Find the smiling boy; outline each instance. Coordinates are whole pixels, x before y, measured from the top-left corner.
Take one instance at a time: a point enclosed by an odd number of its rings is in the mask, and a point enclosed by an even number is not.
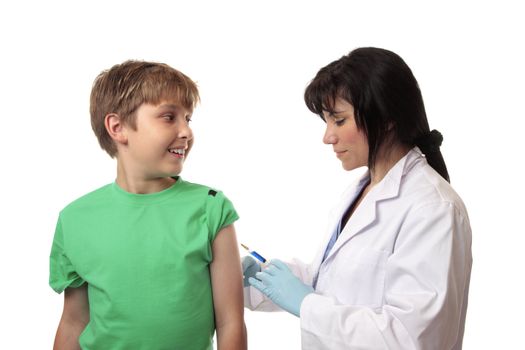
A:
[[[102,148],[118,161],[116,181],[73,201],[60,212],[50,257],[50,285],[58,294],[65,290],[64,308],[55,339],[55,349],[212,349],[212,338],[216,329],[218,349],[246,349],[246,333],[243,316],[242,275],[233,221],[239,219],[232,203],[219,191],[185,181],[179,175],[193,144],[193,134],[189,124],[194,107],[199,100],[198,88],[190,78],[165,64],[136,61],[127,61],[99,74],[93,85],[90,110],[92,126]]]

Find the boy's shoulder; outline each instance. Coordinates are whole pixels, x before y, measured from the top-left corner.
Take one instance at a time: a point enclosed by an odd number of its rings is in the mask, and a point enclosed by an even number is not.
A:
[[[182,186],[180,187],[183,187],[185,191],[190,192],[202,194],[206,194],[212,197],[216,197],[218,195],[223,196],[222,191],[219,190],[215,188],[205,185],[191,182],[178,178],[178,180]]]
[[[68,214],[78,213],[82,211],[90,212],[90,209],[96,208],[100,209],[103,207],[113,206],[119,204],[118,196],[115,196],[116,192],[114,183],[110,183],[94,190],[74,200],[65,206],[61,211],[61,216]],[[179,177],[177,179],[178,183],[172,192],[173,194],[178,193],[183,195],[188,200],[190,199],[196,202],[209,201],[209,200],[221,202],[226,199],[227,200],[221,190],[209,186],[184,180]]]
[[[88,207],[100,202],[102,200],[108,198],[108,196],[112,186],[112,184],[108,184],[103,186],[85,194],[69,203],[63,208],[61,212],[63,213],[72,211],[81,210],[86,207]]]

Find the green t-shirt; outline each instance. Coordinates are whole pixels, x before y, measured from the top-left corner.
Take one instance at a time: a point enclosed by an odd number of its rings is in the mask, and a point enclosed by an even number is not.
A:
[[[68,287],[78,287],[87,282],[90,313],[90,320],[79,339],[82,349],[146,349],[150,350],[163,349],[212,349],[212,340],[215,328],[209,265],[213,258],[211,247],[213,240],[220,229],[234,222],[238,217],[233,205],[222,193],[203,186],[184,181],[179,177],[174,185],[163,191],[151,194],[133,194],[126,192],[115,183],[107,185],[76,200],[61,211],[58,221],[50,257],[50,285],[58,294]]]

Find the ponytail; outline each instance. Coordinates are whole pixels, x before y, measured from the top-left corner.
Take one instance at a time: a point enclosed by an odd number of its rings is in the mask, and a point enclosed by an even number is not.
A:
[[[414,140],[415,145],[418,146],[425,156],[429,165],[436,171],[448,182],[450,182],[450,180],[446,165],[442,155],[440,149],[443,139],[442,134],[435,129],[419,137]]]

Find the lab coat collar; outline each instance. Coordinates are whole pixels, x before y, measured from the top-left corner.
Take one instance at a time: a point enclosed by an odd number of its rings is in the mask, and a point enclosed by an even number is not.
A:
[[[338,250],[343,245],[366,228],[377,220],[377,203],[399,196],[402,179],[413,167],[417,163],[424,157],[418,147],[414,147],[401,159],[393,166],[385,176],[367,195],[356,209],[334,245],[325,260],[328,261]],[[335,219],[337,224],[348,207],[356,198],[369,179],[369,172],[366,172],[357,183],[350,187],[336,211]],[[326,241],[324,247],[326,247]]]

